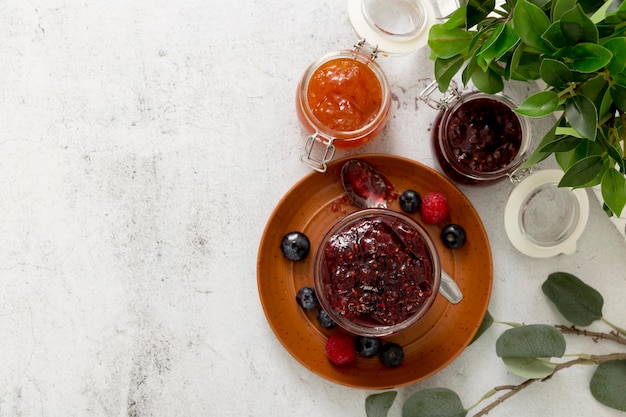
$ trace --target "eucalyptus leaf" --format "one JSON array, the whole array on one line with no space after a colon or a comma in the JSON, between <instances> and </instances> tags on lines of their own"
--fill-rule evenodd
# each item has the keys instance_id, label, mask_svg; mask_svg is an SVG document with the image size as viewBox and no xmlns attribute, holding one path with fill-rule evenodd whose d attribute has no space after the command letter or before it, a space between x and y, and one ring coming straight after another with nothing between
<instances>
[{"instance_id":1,"label":"eucalyptus leaf","mask_svg":"<svg viewBox=\"0 0 626 417\"><path fill-rule=\"evenodd\" d=\"M626 360L614 360L602 363L598 366L594 373L590 382L590 390L595 399L601 403L611 408L626 412L626 397L625 393L626 381Z\"/></svg>"},{"instance_id":2,"label":"eucalyptus leaf","mask_svg":"<svg viewBox=\"0 0 626 417\"><path fill-rule=\"evenodd\" d=\"M444 388L429 388L417 392L411 395L404 404L402 410L402 417L465 417L468 412L463 406L458 394L451 390Z\"/></svg>"},{"instance_id":3,"label":"eucalyptus leaf","mask_svg":"<svg viewBox=\"0 0 626 417\"><path fill-rule=\"evenodd\" d=\"M504 358L539 358L560 357L565 353L566 345L564 337L557 329L552 326L540 324L533 324L512 328L505 331L498 339L496 343L496 352L499 357Z\"/></svg>"},{"instance_id":4,"label":"eucalyptus leaf","mask_svg":"<svg viewBox=\"0 0 626 417\"><path fill-rule=\"evenodd\" d=\"M393 404L397 395L397 391L388 391L384 392L370 395L366 398L365 405L366 417L387 417L389 410Z\"/></svg>"},{"instance_id":5,"label":"eucalyptus leaf","mask_svg":"<svg viewBox=\"0 0 626 417\"><path fill-rule=\"evenodd\" d=\"M478 340L482 334L492 326L494 322L494 320L489 311L487 311L480 326L470 343L471 344Z\"/></svg>"},{"instance_id":6,"label":"eucalyptus leaf","mask_svg":"<svg viewBox=\"0 0 626 417\"><path fill-rule=\"evenodd\" d=\"M598 155L591 155L578 160L567 169L564 174L558 185L560 187L582 187L591 182L600 174L604 167L604 160L602 156Z\"/></svg>"},{"instance_id":7,"label":"eucalyptus leaf","mask_svg":"<svg viewBox=\"0 0 626 417\"><path fill-rule=\"evenodd\" d=\"M561 17L560 22L561 31L569 43L573 45L583 42L597 43L599 38L598 31L595 25L585 13L579 4L573 8L564 13Z\"/></svg>"},{"instance_id":8,"label":"eucalyptus leaf","mask_svg":"<svg viewBox=\"0 0 626 417\"><path fill-rule=\"evenodd\" d=\"M556 87L561 87L566 85L572 81L573 77L571 71L567 65L560 61L555 59L546 58L541 62L540 71L541 77L548 85Z\"/></svg>"},{"instance_id":9,"label":"eucalyptus leaf","mask_svg":"<svg viewBox=\"0 0 626 417\"><path fill-rule=\"evenodd\" d=\"M602 295L596 290L572 274L564 272L556 272L549 275L547 279L542 285L542 290L549 300L553 302L560 313L571 323L578 326L587 326L597 320L602 319L602 309L604 301Z\"/></svg>"},{"instance_id":10,"label":"eucalyptus leaf","mask_svg":"<svg viewBox=\"0 0 626 417\"><path fill-rule=\"evenodd\" d=\"M515 8L513 12L513 23L515 28L523 42L536 49L543 52L551 52L551 48L542 37L543 33L549 28L550 24L549 18L545 14L542 9L526 0L518 0Z\"/></svg>"},{"instance_id":11,"label":"eucalyptus leaf","mask_svg":"<svg viewBox=\"0 0 626 417\"><path fill-rule=\"evenodd\" d=\"M557 94L553 91L541 91L530 96L521 103L515 111L521 114L530 117L544 117L554 112L559 107L559 99Z\"/></svg>"},{"instance_id":12,"label":"eucalyptus leaf","mask_svg":"<svg viewBox=\"0 0 626 417\"><path fill-rule=\"evenodd\" d=\"M623 209L626 204L626 180L623 174L613 168L609 168L604 174L602 179L601 188L602 195L604 202L617 216L621 215Z\"/></svg>"},{"instance_id":13,"label":"eucalyptus leaf","mask_svg":"<svg viewBox=\"0 0 626 417\"><path fill-rule=\"evenodd\" d=\"M511 372L521 377L529 379L535 379L544 378L552 374L557 365L558 364L551 363L543 359L533 358L520 358L514 357L512 358L502 358L503 362Z\"/></svg>"},{"instance_id":14,"label":"eucalyptus leaf","mask_svg":"<svg viewBox=\"0 0 626 417\"><path fill-rule=\"evenodd\" d=\"M584 137L592 141L595 140L597 132L598 116L597 111L592 101L585 97L578 95L566 101L565 109L567 119L573 128L577 130Z\"/></svg>"}]
</instances>

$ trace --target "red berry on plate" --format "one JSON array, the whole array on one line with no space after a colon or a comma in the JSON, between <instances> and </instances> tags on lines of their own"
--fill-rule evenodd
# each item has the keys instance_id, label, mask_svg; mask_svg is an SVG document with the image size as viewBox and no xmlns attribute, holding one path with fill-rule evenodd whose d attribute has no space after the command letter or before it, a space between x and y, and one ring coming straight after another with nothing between
<instances>
[{"instance_id":1,"label":"red berry on plate","mask_svg":"<svg viewBox=\"0 0 626 417\"><path fill-rule=\"evenodd\" d=\"M353 362L356 357L355 343L352 337L342 333L335 333L328 338L325 346L326 354L330 362L336 365L346 365Z\"/></svg>"},{"instance_id":2,"label":"red berry on plate","mask_svg":"<svg viewBox=\"0 0 626 417\"><path fill-rule=\"evenodd\" d=\"M444 195L438 192L430 192L422 197L421 215L422 220L426 223L435 225L440 223L448 217L449 209L447 201Z\"/></svg>"}]
</instances>

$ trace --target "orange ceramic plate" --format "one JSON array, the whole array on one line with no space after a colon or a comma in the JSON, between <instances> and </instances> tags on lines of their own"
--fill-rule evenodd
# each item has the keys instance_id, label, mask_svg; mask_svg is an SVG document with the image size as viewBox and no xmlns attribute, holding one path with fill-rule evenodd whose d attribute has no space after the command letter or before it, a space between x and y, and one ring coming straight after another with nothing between
<instances>
[{"instance_id":1,"label":"orange ceramic plate","mask_svg":"<svg viewBox=\"0 0 626 417\"><path fill-rule=\"evenodd\" d=\"M314 252L324 234L334 222L348 213L357 210L348 200L340 183L340 169L346 159L333 162L326 173L311 173L298 182L282 199L270 217L260 243L257 267L258 291L267 319L278 339L294 358L311 371L331 381L347 386L369 389L386 389L411 384L429 377L443 368L459 355L469 343L479 327L486 312L492 285L492 258L487 236L482 223L474 208L460 190L437 172L417 162L391 155L363 155L356 157L368 163L387 177L399 192L411 188L423 194L430 191L440 191L447 197L450 208L450 221L464 226L468 239L462 248L454 250L445 248L439 238L439 226L425 226L437 244L444 269L454 278L465 296L458 305L452 305L440 295L422 321L407 332L383 340L398 342L405 350L405 359L402 365L393 369L385 367L377 358L358 358L354 363L346 367L333 366L326 358L324 347L327 336L339 328L327 330L318 325L314 312L304 312L295 301L296 291L303 286L313 286L312 263ZM288 261L281 253L280 242L284 234L294 230L304 232L311 241L311 252L305 260L297 262ZM390 209L401 210L397 199L390 203ZM420 222L419 215L413 215Z\"/></svg>"}]
</instances>

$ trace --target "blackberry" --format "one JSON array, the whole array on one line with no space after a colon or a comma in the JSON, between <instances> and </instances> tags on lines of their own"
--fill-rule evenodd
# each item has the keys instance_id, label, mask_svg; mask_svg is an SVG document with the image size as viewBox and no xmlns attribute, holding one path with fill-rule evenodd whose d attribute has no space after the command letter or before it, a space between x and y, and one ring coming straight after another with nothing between
<instances>
[{"instance_id":1,"label":"blackberry","mask_svg":"<svg viewBox=\"0 0 626 417\"><path fill-rule=\"evenodd\" d=\"M355 349L361 356L366 357L372 357L378 354L381 346L381 341L377 338L363 336L359 336L355 341Z\"/></svg>"},{"instance_id":2,"label":"blackberry","mask_svg":"<svg viewBox=\"0 0 626 417\"><path fill-rule=\"evenodd\" d=\"M296 296L296 300L299 306L305 310L310 311L318 307L319 306L319 302L314 289L310 287L303 287L298 290Z\"/></svg>"},{"instance_id":3,"label":"blackberry","mask_svg":"<svg viewBox=\"0 0 626 417\"><path fill-rule=\"evenodd\" d=\"M400 205L403 210L408 213L414 213L420 210L422 202L421 195L417 192L413 190L406 190L400 195L399 200Z\"/></svg>"},{"instance_id":4,"label":"blackberry","mask_svg":"<svg viewBox=\"0 0 626 417\"><path fill-rule=\"evenodd\" d=\"M324 328L329 329L333 328L337 326L337 324L328 314L323 308L319 308L316 315L316 318L319 324Z\"/></svg>"},{"instance_id":5,"label":"blackberry","mask_svg":"<svg viewBox=\"0 0 626 417\"><path fill-rule=\"evenodd\" d=\"M285 234L281 241L281 251L286 258L292 261L299 261L306 258L310 250L310 241L306 235L297 231L293 231Z\"/></svg>"},{"instance_id":6,"label":"blackberry","mask_svg":"<svg viewBox=\"0 0 626 417\"><path fill-rule=\"evenodd\" d=\"M466 234L464 229L460 225L456 224L449 224L442 229L440 236L445 246L452 249L457 249L463 246L465 242L466 238Z\"/></svg>"},{"instance_id":7,"label":"blackberry","mask_svg":"<svg viewBox=\"0 0 626 417\"><path fill-rule=\"evenodd\" d=\"M392 342L384 343L380 350L379 355L380 359L385 366L390 367L396 367L400 365L403 361L404 357L404 352L401 346L397 344Z\"/></svg>"}]
</instances>

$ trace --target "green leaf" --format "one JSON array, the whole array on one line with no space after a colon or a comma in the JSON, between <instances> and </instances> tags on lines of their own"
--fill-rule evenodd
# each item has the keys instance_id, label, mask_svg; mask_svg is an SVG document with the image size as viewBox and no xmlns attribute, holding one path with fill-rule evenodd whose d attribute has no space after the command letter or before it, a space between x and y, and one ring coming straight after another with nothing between
<instances>
[{"instance_id":1,"label":"green leaf","mask_svg":"<svg viewBox=\"0 0 626 417\"><path fill-rule=\"evenodd\" d=\"M404 404L402 410L402 417L465 417L469 411L465 410L459 397L454 391L444 388L429 388L415 393L408 398Z\"/></svg>"},{"instance_id":2,"label":"green leaf","mask_svg":"<svg viewBox=\"0 0 626 417\"><path fill-rule=\"evenodd\" d=\"M581 94L589 99L594 105L596 109L603 109L599 111L599 115L604 114L600 112L605 110L605 104L604 102L609 85L606 79L601 75L598 76L583 83L581 89Z\"/></svg>"},{"instance_id":3,"label":"green leaf","mask_svg":"<svg viewBox=\"0 0 626 417\"><path fill-rule=\"evenodd\" d=\"M462 56L459 55L452 58L447 59L443 59L439 58L435 59L434 70L436 79L440 90L447 91L449 86L452 79L456 74L463 66L464 60Z\"/></svg>"},{"instance_id":4,"label":"green leaf","mask_svg":"<svg viewBox=\"0 0 626 417\"><path fill-rule=\"evenodd\" d=\"M617 216L621 215L623 209L626 204L626 180L623 174L613 168L609 168L604 174L602 179L601 188L602 195L604 202Z\"/></svg>"},{"instance_id":5,"label":"green leaf","mask_svg":"<svg viewBox=\"0 0 626 417\"><path fill-rule=\"evenodd\" d=\"M566 85L573 80L572 74L567 65L560 61L554 59L546 58L541 62L540 71L541 78L549 85L556 87L561 87Z\"/></svg>"},{"instance_id":6,"label":"green leaf","mask_svg":"<svg viewBox=\"0 0 626 417\"><path fill-rule=\"evenodd\" d=\"M515 28L523 42L536 49L543 52L551 52L551 48L542 37L543 33L549 28L550 24L549 18L545 14L542 9L526 0L518 0L513 13L513 23Z\"/></svg>"},{"instance_id":7,"label":"green leaf","mask_svg":"<svg viewBox=\"0 0 626 417\"><path fill-rule=\"evenodd\" d=\"M475 86L481 91L486 93L493 94L497 93L503 90L504 86L504 83L501 75L500 75L490 68L484 73L479 67L473 73L471 79Z\"/></svg>"},{"instance_id":8,"label":"green leaf","mask_svg":"<svg viewBox=\"0 0 626 417\"><path fill-rule=\"evenodd\" d=\"M626 395L624 395L626 388L626 360L614 360L606 362L600 364L594 373L590 382L590 390L595 399L601 403L611 408L626 412Z\"/></svg>"},{"instance_id":9,"label":"green leaf","mask_svg":"<svg viewBox=\"0 0 626 417\"><path fill-rule=\"evenodd\" d=\"M478 340L483 333L491 327L494 321L494 320L489 311L487 311L479 328L470 343L471 344Z\"/></svg>"},{"instance_id":10,"label":"green leaf","mask_svg":"<svg viewBox=\"0 0 626 417\"><path fill-rule=\"evenodd\" d=\"M495 57L496 52L493 46L496 42L498 38L502 33L505 27L505 24L499 24L492 27L492 32L480 48L476 55L484 60L485 65L481 65L484 72L493 61Z\"/></svg>"},{"instance_id":11,"label":"green leaf","mask_svg":"<svg viewBox=\"0 0 626 417\"><path fill-rule=\"evenodd\" d=\"M527 159L519 168L529 168L548 157L551 153L544 153L541 148L555 139L555 132L559 124L561 119L559 119L550 130L546 133L537 147L533 152Z\"/></svg>"},{"instance_id":12,"label":"green leaf","mask_svg":"<svg viewBox=\"0 0 626 417\"><path fill-rule=\"evenodd\" d=\"M583 187L594 180L600 173L604 167L603 157L599 155L592 155L583 158L574 163L567 169L558 185L560 187Z\"/></svg>"},{"instance_id":13,"label":"green leaf","mask_svg":"<svg viewBox=\"0 0 626 417\"><path fill-rule=\"evenodd\" d=\"M615 104L621 112L626 112L626 87L619 85L613 85L610 90L611 96L613 99Z\"/></svg>"},{"instance_id":14,"label":"green leaf","mask_svg":"<svg viewBox=\"0 0 626 417\"><path fill-rule=\"evenodd\" d=\"M602 319L602 309L604 301L602 295L596 290L575 276L565 272L556 272L549 275L547 279L542 285L542 290L549 300L553 302L562 316L576 326L587 326L597 320Z\"/></svg>"},{"instance_id":15,"label":"green leaf","mask_svg":"<svg viewBox=\"0 0 626 417\"><path fill-rule=\"evenodd\" d=\"M561 31L569 43L573 45L583 42L597 43L599 38L598 31L595 25L585 13L580 5L576 5L576 6L563 14L560 20Z\"/></svg>"},{"instance_id":16,"label":"green leaf","mask_svg":"<svg viewBox=\"0 0 626 417\"><path fill-rule=\"evenodd\" d=\"M542 324L533 324L512 328L505 331L498 339L496 343L496 352L499 358L541 358L560 357L565 353L566 345L564 337L555 327Z\"/></svg>"},{"instance_id":17,"label":"green leaf","mask_svg":"<svg viewBox=\"0 0 626 417\"><path fill-rule=\"evenodd\" d=\"M552 13L551 18L553 22L558 22L563 14L568 11L575 7L577 4L577 0L555 0L552 9Z\"/></svg>"},{"instance_id":18,"label":"green leaf","mask_svg":"<svg viewBox=\"0 0 626 417\"><path fill-rule=\"evenodd\" d=\"M466 27L469 29L481 22L495 7L495 0L469 0L467 4Z\"/></svg>"},{"instance_id":19,"label":"green leaf","mask_svg":"<svg viewBox=\"0 0 626 417\"><path fill-rule=\"evenodd\" d=\"M482 57L489 64L500 59L518 43L520 39L519 37L513 28L511 22L505 24L497 25L494 32L481 48L477 55Z\"/></svg>"},{"instance_id":20,"label":"green leaf","mask_svg":"<svg viewBox=\"0 0 626 417\"><path fill-rule=\"evenodd\" d=\"M573 97L566 101L565 108L567 119L571 126L587 139L592 141L595 140L597 132L598 116L597 111L592 101L585 97L579 95Z\"/></svg>"},{"instance_id":21,"label":"green leaf","mask_svg":"<svg viewBox=\"0 0 626 417\"><path fill-rule=\"evenodd\" d=\"M384 392L370 395L366 398L365 405L366 417L387 417L389 410L393 404L397 395L397 391L388 391Z\"/></svg>"},{"instance_id":22,"label":"green leaf","mask_svg":"<svg viewBox=\"0 0 626 417\"><path fill-rule=\"evenodd\" d=\"M559 104L559 99L557 94L553 91L541 91L530 96L523 101L516 110L517 113L530 117L542 117L550 114L558 108Z\"/></svg>"},{"instance_id":23,"label":"green leaf","mask_svg":"<svg viewBox=\"0 0 626 417\"><path fill-rule=\"evenodd\" d=\"M550 26L542 36L542 37L552 48L556 49L560 49L566 47L570 45L567 40L563 34L561 29L560 22L554 22Z\"/></svg>"},{"instance_id":24,"label":"green leaf","mask_svg":"<svg viewBox=\"0 0 626 417\"><path fill-rule=\"evenodd\" d=\"M467 5L463 5L453 12L444 23L440 24L441 27L445 29L456 29L465 27Z\"/></svg>"},{"instance_id":25,"label":"green leaf","mask_svg":"<svg viewBox=\"0 0 626 417\"><path fill-rule=\"evenodd\" d=\"M456 55L464 53L467 49L473 36L473 34L462 29L447 29L442 25L434 25L430 28L428 43L432 52L436 57L446 59L454 57Z\"/></svg>"},{"instance_id":26,"label":"green leaf","mask_svg":"<svg viewBox=\"0 0 626 417\"><path fill-rule=\"evenodd\" d=\"M557 365L546 361L546 360L535 358L519 358L516 357L512 358L502 358L503 362L511 372L521 377L529 379L535 379L544 378L552 374Z\"/></svg>"},{"instance_id":27,"label":"green leaf","mask_svg":"<svg viewBox=\"0 0 626 417\"><path fill-rule=\"evenodd\" d=\"M580 43L568 49L569 54L565 55L572 61L572 66L574 69L583 73L592 73L597 71L609 64L613 56L611 52L606 48L600 45L592 43Z\"/></svg>"},{"instance_id":28,"label":"green leaf","mask_svg":"<svg viewBox=\"0 0 626 417\"><path fill-rule=\"evenodd\" d=\"M626 67L626 53L623 52L626 51L626 37L619 37L610 39L602 45L606 48L612 53L613 57L611 61L607 66L607 68L611 73L616 74L623 72Z\"/></svg>"},{"instance_id":29,"label":"green leaf","mask_svg":"<svg viewBox=\"0 0 626 417\"><path fill-rule=\"evenodd\" d=\"M550 153L555 152L566 152L575 149L580 143L581 139L573 136L563 136L541 147L541 151Z\"/></svg>"}]
</instances>

